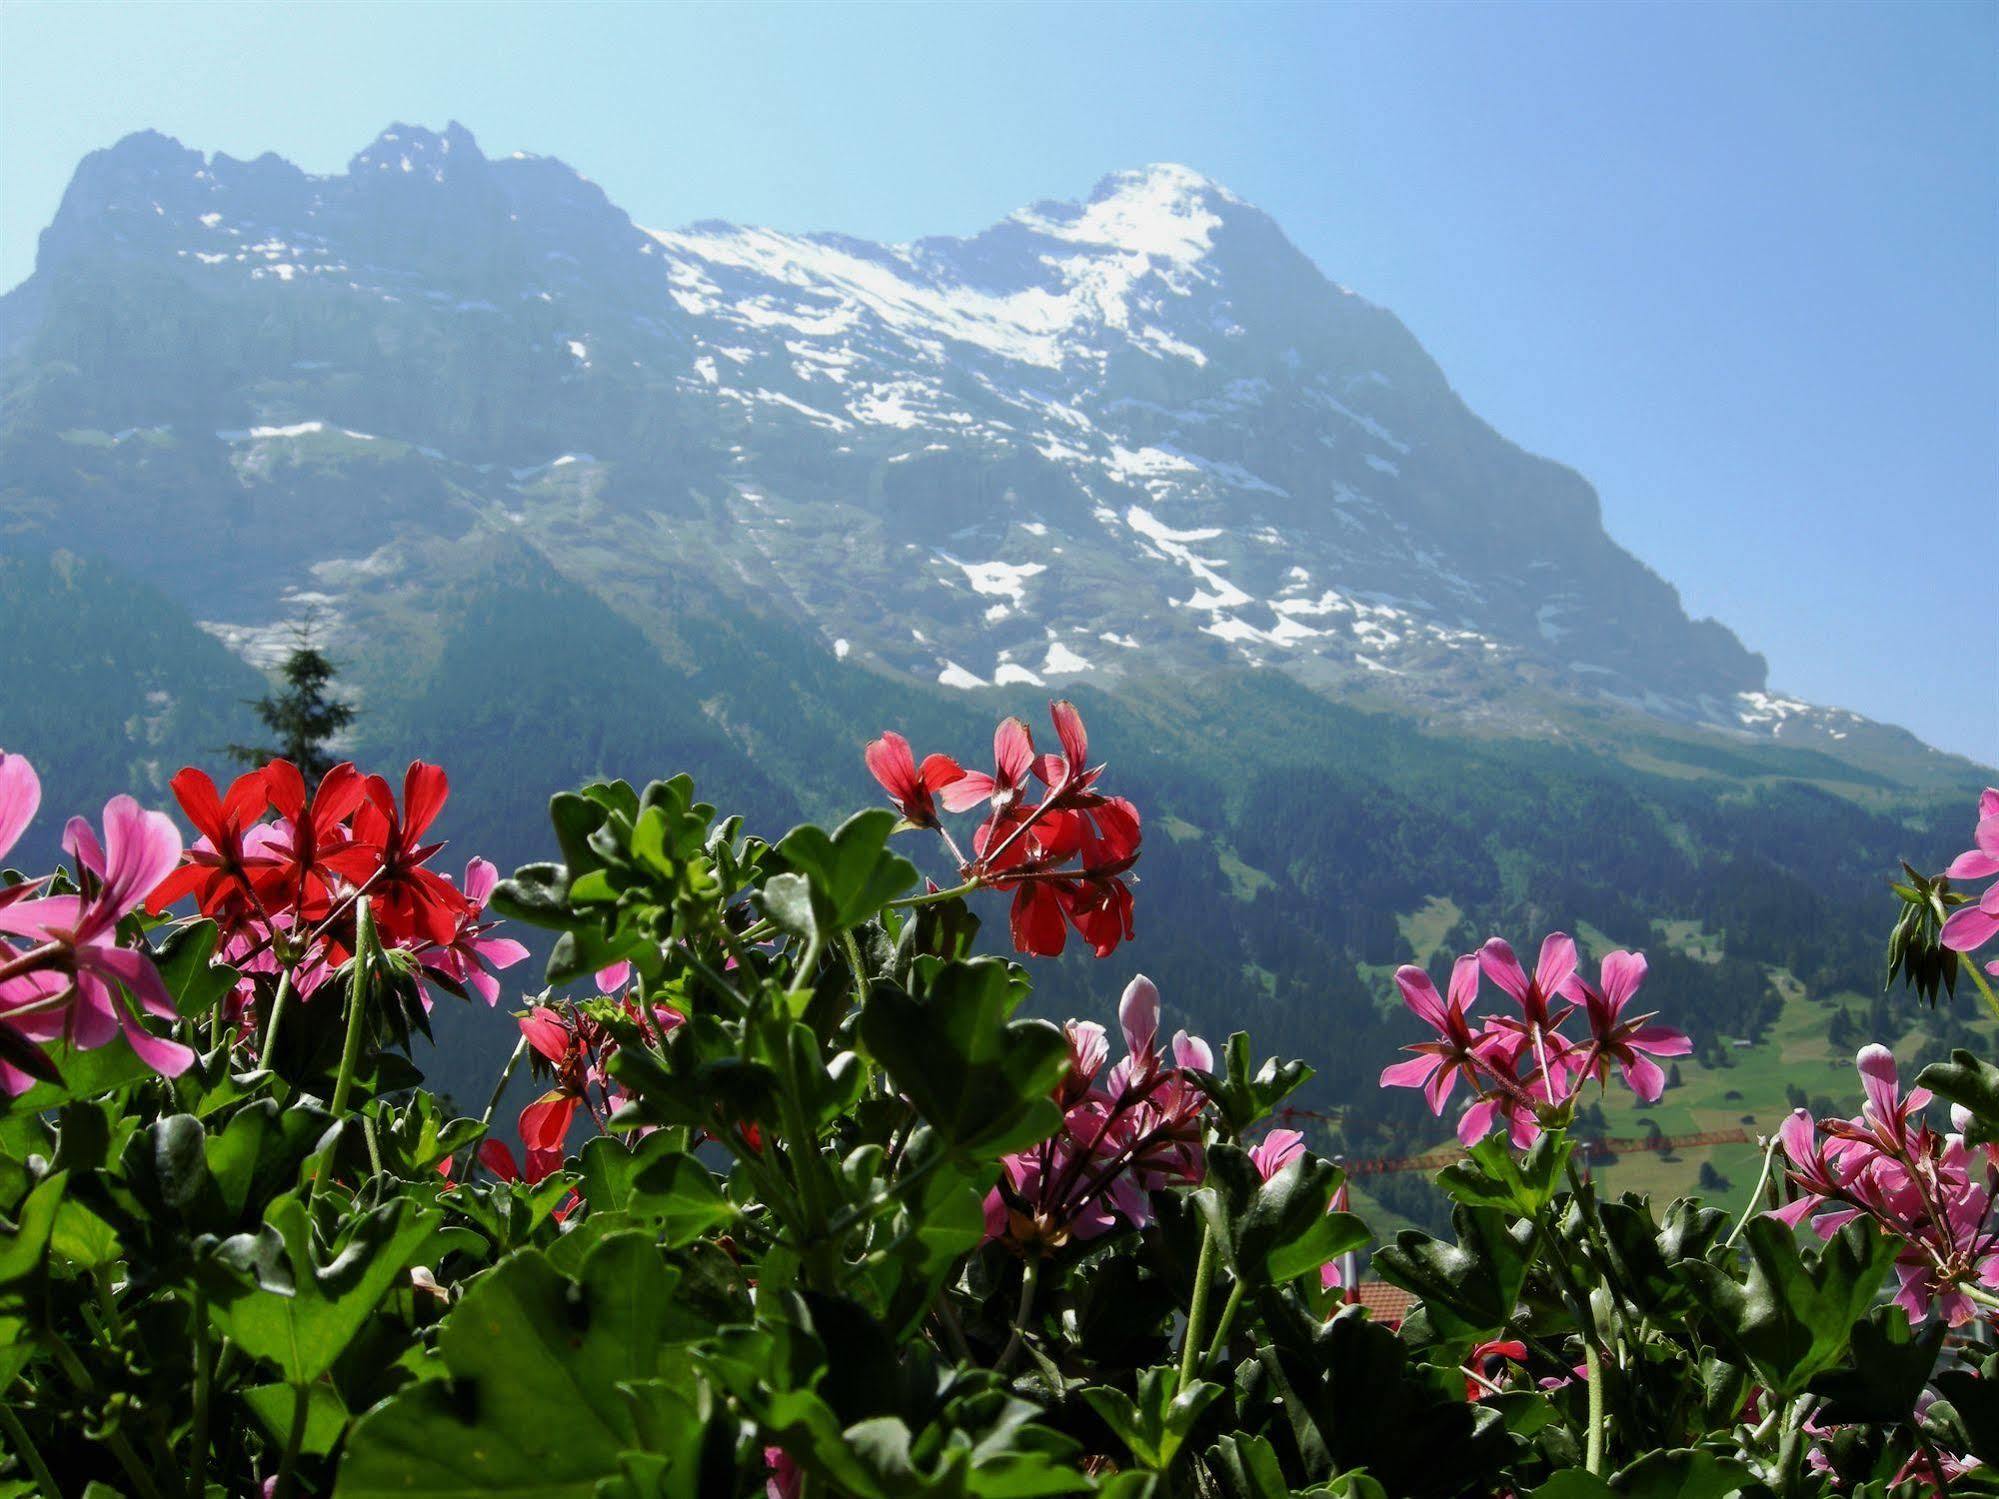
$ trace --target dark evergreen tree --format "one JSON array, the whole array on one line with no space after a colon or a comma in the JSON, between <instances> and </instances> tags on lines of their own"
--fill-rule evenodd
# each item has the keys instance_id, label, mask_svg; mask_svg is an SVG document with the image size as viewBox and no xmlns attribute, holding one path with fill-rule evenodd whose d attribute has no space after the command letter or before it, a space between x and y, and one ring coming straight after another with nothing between
<instances>
[{"instance_id":1,"label":"dark evergreen tree","mask_svg":"<svg viewBox=\"0 0 1999 1499\"><path fill-rule=\"evenodd\" d=\"M228 752L236 761L257 766L279 756L293 763L308 780L318 780L336 761L326 748L331 740L354 721L356 710L329 692L337 670L329 658L314 645L309 623L294 628L294 644L280 670L282 689L250 704L275 741L269 746L231 745Z\"/></svg>"}]
</instances>

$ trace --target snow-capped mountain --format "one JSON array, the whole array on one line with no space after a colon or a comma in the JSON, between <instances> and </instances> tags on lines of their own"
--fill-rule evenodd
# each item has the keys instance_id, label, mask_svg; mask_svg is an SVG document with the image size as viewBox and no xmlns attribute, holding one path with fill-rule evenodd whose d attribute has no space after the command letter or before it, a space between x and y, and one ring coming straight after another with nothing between
<instances>
[{"instance_id":1,"label":"snow-capped mountain","mask_svg":"<svg viewBox=\"0 0 1999 1499\"><path fill-rule=\"evenodd\" d=\"M1460 718L1532 723L1567 702L1824 746L1880 727L1769 694L1762 663L1717 622L1688 620L1671 586L1609 540L1585 480L1510 444L1478 419L1392 314L1327 279L1262 212L1186 167L1156 166L1108 176L1084 202L1037 202L974 237L891 245L714 223L643 230L583 176L546 157L485 158L468 132L395 125L335 176L313 177L271 155L246 163L143 133L85 159L42 242L36 275L0 302L5 368L0 527L107 554L199 607L212 630L248 653L299 612L378 634L435 594L459 555L500 545L527 546L649 631L669 590L698 583L794 621L841 663L952 686L1097 684L1228 665L1287 672L1324 691Z\"/></svg>"}]
</instances>

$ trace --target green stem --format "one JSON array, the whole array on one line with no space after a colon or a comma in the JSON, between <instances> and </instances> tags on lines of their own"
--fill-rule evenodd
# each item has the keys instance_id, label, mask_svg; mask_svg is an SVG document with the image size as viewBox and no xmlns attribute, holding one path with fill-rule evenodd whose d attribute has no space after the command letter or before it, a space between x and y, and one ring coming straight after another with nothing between
<instances>
[{"instance_id":1,"label":"green stem","mask_svg":"<svg viewBox=\"0 0 1999 1499\"><path fill-rule=\"evenodd\" d=\"M1999 1309L1999 1298L1987 1292L1969 1281L1960 1281L1956 1289L1971 1299L1989 1307Z\"/></svg>"},{"instance_id":2,"label":"green stem","mask_svg":"<svg viewBox=\"0 0 1999 1499\"><path fill-rule=\"evenodd\" d=\"M870 992L870 986L862 953L858 943L851 931L842 931L841 938L848 963L854 979L856 1006L866 1007Z\"/></svg>"},{"instance_id":3,"label":"green stem","mask_svg":"<svg viewBox=\"0 0 1999 1499\"><path fill-rule=\"evenodd\" d=\"M502 1070L479 1121L483 1137L490 1129L493 1118L514 1073L529 1047L524 1034L519 1040ZM476 1176L482 1163L477 1146L472 1151L462 1180L469 1183Z\"/></svg>"},{"instance_id":4,"label":"green stem","mask_svg":"<svg viewBox=\"0 0 1999 1499\"><path fill-rule=\"evenodd\" d=\"M295 1469L309 1415L310 1397L310 1385L294 1385L294 1401L291 1421L276 1480L274 1499L289 1499L296 1491Z\"/></svg>"},{"instance_id":5,"label":"green stem","mask_svg":"<svg viewBox=\"0 0 1999 1499\"><path fill-rule=\"evenodd\" d=\"M55 1499L60 1499L60 1491L29 1434L19 1420L9 1402L0 1399L0 1432L4 1432L23 1464L33 1477L39 1491Z\"/></svg>"},{"instance_id":6,"label":"green stem","mask_svg":"<svg viewBox=\"0 0 1999 1499\"><path fill-rule=\"evenodd\" d=\"M974 877L958 887L895 900L888 902L886 909L908 909L935 904L970 894L983 887L984 881L979 877Z\"/></svg>"},{"instance_id":7,"label":"green stem","mask_svg":"<svg viewBox=\"0 0 1999 1499\"><path fill-rule=\"evenodd\" d=\"M1035 1302L1041 1265L1041 1260L1037 1257L1025 1261L1021 1286L1014 1323L1009 1339L994 1367L996 1373L1004 1374L1011 1366L1022 1349Z\"/></svg>"},{"instance_id":8,"label":"green stem","mask_svg":"<svg viewBox=\"0 0 1999 1499\"><path fill-rule=\"evenodd\" d=\"M1993 988L1987 981L1976 960L1969 954L1960 954L1960 965L1969 974L1994 1018L1999 1020L1999 996L1995 996Z\"/></svg>"},{"instance_id":9,"label":"green stem","mask_svg":"<svg viewBox=\"0 0 1999 1499\"><path fill-rule=\"evenodd\" d=\"M281 969L278 988L267 1025L258 1063L260 1070L269 1070L273 1064L280 1024L292 994L291 972L289 968Z\"/></svg>"},{"instance_id":10,"label":"green stem","mask_svg":"<svg viewBox=\"0 0 1999 1499\"><path fill-rule=\"evenodd\" d=\"M1761 1199L1770 1179L1774 1156L1781 1143L1780 1136L1772 1135L1766 1142L1758 1181L1740 1218L1724 1243L1724 1248L1733 1249L1745 1230L1747 1224L1757 1213L1757 1204Z\"/></svg>"},{"instance_id":11,"label":"green stem","mask_svg":"<svg viewBox=\"0 0 1999 1499\"><path fill-rule=\"evenodd\" d=\"M190 1435L189 1499L202 1499L206 1492L212 1380L210 1344L205 1295L198 1289L194 1292L192 1304L195 1346L193 1413Z\"/></svg>"},{"instance_id":12,"label":"green stem","mask_svg":"<svg viewBox=\"0 0 1999 1499\"><path fill-rule=\"evenodd\" d=\"M1184 1338L1181 1365L1175 1394L1183 1394L1192 1383L1201 1351L1207 1303L1210 1297L1216 1264L1219 1258L1219 1247L1211 1224L1204 1229Z\"/></svg>"},{"instance_id":13,"label":"green stem","mask_svg":"<svg viewBox=\"0 0 1999 1499\"><path fill-rule=\"evenodd\" d=\"M364 1036L369 964L376 946L371 902L361 901L355 904L356 926L355 947L351 966L346 1029L339 1071L330 1104L330 1112L337 1119L345 1109L353 1084Z\"/></svg>"},{"instance_id":14,"label":"green stem","mask_svg":"<svg viewBox=\"0 0 1999 1499\"><path fill-rule=\"evenodd\" d=\"M1213 1369L1225 1351L1227 1339L1246 1291L1246 1282L1239 1278L1234 1282L1202 1361L1198 1372L1204 1375Z\"/></svg>"},{"instance_id":15,"label":"green stem","mask_svg":"<svg viewBox=\"0 0 1999 1499\"><path fill-rule=\"evenodd\" d=\"M1588 1383L1588 1426L1586 1456L1586 1470L1593 1475L1600 1475L1603 1467L1605 1424L1604 1419L1603 1377L1600 1355L1593 1340L1586 1340L1584 1346Z\"/></svg>"}]
</instances>

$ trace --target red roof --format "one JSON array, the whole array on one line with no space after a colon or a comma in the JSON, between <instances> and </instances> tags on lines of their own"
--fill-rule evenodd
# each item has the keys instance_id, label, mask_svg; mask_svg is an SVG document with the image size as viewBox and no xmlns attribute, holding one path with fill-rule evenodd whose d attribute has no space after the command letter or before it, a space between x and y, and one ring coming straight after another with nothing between
<instances>
[{"instance_id":1,"label":"red roof","mask_svg":"<svg viewBox=\"0 0 1999 1499\"><path fill-rule=\"evenodd\" d=\"M1367 1309L1373 1318L1392 1327L1398 1327L1418 1298L1407 1291L1379 1279L1362 1280L1355 1288L1354 1299Z\"/></svg>"}]
</instances>

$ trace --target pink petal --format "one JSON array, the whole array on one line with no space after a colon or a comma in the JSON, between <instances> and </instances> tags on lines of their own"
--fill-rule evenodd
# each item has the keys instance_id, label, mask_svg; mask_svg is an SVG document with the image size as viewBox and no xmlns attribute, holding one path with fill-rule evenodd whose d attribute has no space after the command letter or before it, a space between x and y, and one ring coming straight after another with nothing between
<instances>
[{"instance_id":1,"label":"pink petal","mask_svg":"<svg viewBox=\"0 0 1999 1499\"><path fill-rule=\"evenodd\" d=\"M145 955L132 950L100 946L79 951L76 958L80 969L89 968L113 976L146 1011L164 1019L177 1020L179 1016L171 996L157 970Z\"/></svg>"},{"instance_id":2,"label":"pink petal","mask_svg":"<svg viewBox=\"0 0 1999 1499\"><path fill-rule=\"evenodd\" d=\"M1806 1195L1780 1208L1769 1210L1764 1215L1782 1222L1788 1227L1795 1229L1823 1199Z\"/></svg>"},{"instance_id":3,"label":"pink petal","mask_svg":"<svg viewBox=\"0 0 1999 1499\"><path fill-rule=\"evenodd\" d=\"M1892 1052L1878 1043L1866 1046L1857 1054L1856 1061L1864 1092L1876 1119L1884 1123L1894 1118L1899 1100L1898 1070Z\"/></svg>"},{"instance_id":4,"label":"pink petal","mask_svg":"<svg viewBox=\"0 0 1999 1499\"><path fill-rule=\"evenodd\" d=\"M1442 1065L1442 1059L1434 1054L1427 1053L1408 1060L1390 1065L1381 1072L1379 1087L1419 1087L1424 1085L1435 1070Z\"/></svg>"},{"instance_id":5,"label":"pink petal","mask_svg":"<svg viewBox=\"0 0 1999 1499\"><path fill-rule=\"evenodd\" d=\"M628 961L620 961L598 970L593 979L601 991L607 994L614 994L625 986L630 980L633 965Z\"/></svg>"},{"instance_id":6,"label":"pink petal","mask_svg":"<svg viewBox=\"0 0 1999 1499\"><path fill-rule=\"evenodd\" d=\"M1601 970L1602 991L1613 1007L1613 1013L1620 1012L1636 993L1647 973L1647 962L1643 955L1619 950L1607 954L1602 961Z\"/></svg>"},{"instance_id":7,"label":"pink petal","mask_svg":"<svg viewBox=\"0 0 1999 1499\"><path fill-rule=\"evenodd\" d=\"M1544 996L1552 997L1562 992L1577 969L1578 959L1575 943L1566 933L1550 933L1544 940L1537 963L1536 980Z\"/></svg>"},{"instance_id":8,"label":"pink petal","mask_svg":"<svg viewBox=\"0 0 1999 1499\"><path fill-rule=\"evenodd\" d=\"M23 755L0 752L0 857L5 857L38 810L41 794L39 779L31 763Z\"/></svg>"},{"instance_id":9,"label":"pink petal","mask_svg":"<svg viewBox=\"0 0 1999 1499\"><path fill-rule=\"evenodd\" d=\"M945 787L939 794L939 799L946 810L956 813L966 811L988 800L996 790L994 780L991 776L978 772L968 772L960 779Z\"/></svg>"},{"instance_id":10,"label":"pink petal","mask_svg":"<svg viewBox=\"0 0 1999 1499\"><path fill-rule=\"evenodd\" d=\"M1973 880L1985 878L1999 872L1999 857L1981 850L1975 849L1961 854L1945 869L1944 874L1950 878L1962 880Z\"/></svg>"},{"instance_id":11,"label":"pink petal","mask_svg":"<svg viewBox=\"0 0 1999 1499\"><path fill-rule=\"evenodd\" d=\"M1499 1107L1490 1100L1481 1100L1467 1109L1460 1119L1457 1129L1457 1136L1462 1144L1468 1146L1475 1144L1489 1134Z\"/></svg>"},{"instance_id":12,"label":"pink petal","mask_svg":"<svg viewBox=\"0 0 1999 1499\"><path fill-rule=\"evenodd\" d=\"M1087 768L1087 738L1080 715L1073 705L1065 699L1051 703L1050 711L1070 776L1080 776Z\"/></svg>"},{"instance_id":13,"label":"pink petal","mask_svg":"<svg viewBox=\"0 0 1999 1499\"><path fill-rule=\"evenodd\" d=\"M1690 1037L1679 1031L1666 1026L1646 1025L1632 1032L1625 1040L1635 1049L1648 1052L1656 1056L1678 1056L1691 1054L1693 1049Z\"/></svg>"},{"instance_id":14,"label":"pink petal","mask_svg":"<svg viewBox=\"0 0 1999 1499\"><path fill-rule=\"evenodd\" d=\"M498 869L489 861L483 858L475 857L468 862L463 881L463 893L475 908L483 908L498 880Z\"/></svg>"},{"instance_id":15,"label":"pink petal","mask_svg":"<svg viewBox=\"0 0 1999 1499\"><path fill-rule=\"evenodd\" d=\"M1478 956L1482 972L1516 1001L1524 1001L1530 990L1529 980L1509 944L1499 937L1492 937L1480 949Z\"/></svg>"},{"instance_id":16,"label":"pink petal","mask_svg":"<svg viewBox=\"0 0 1999 1499\"><path fill-rule=\"evenodd\" d=\"M1666 1080L1665 1073L1652 1061L1641 1053L1634 1053L1631 1060L1622 1064L1621 1069L1624 1080L1641 1101L1649 1104L1657 1101L1662 1094Z\"/></svg>"},{"instance_id":17,"label":"pink petal","mask_svg":"<svg viewBox=\"0 0 1999 1499\"><path fill-rule=\"evenodd\" d=\"M1424 970L1413 965L1404 965L1396 971L1395 981L1408 1008L1427 1024L1440 1033L1448 1032L1448 1013L1429 976ZM1456 975L1454 971L1452 988L1456 988Z\"/></svg>"},{"instance_id":18,"label":"pink petal","mask_svg":"<svg viewBox=\"0 0 1999 1499\"><path fill-rule=\"evenodd\" d=\"M1480 969L1478 956L1474 954L1462 954L1455 960L1448 982L1448 996L1451 1004L1461 1013L1467 1012L1474 1004L1478 994Z\"/></svg>"},{"instance_id":19,"label":"pink petal","mask_svg":"<svg viewBox=\"0 0 1999 1499\"><path fill-rule=\"evenodd\" d=\"M166 877L180 860L183 847L179 831L165 814L146 811L129 795L119 795L106 804L104 811L104 856L105 862L103 902L119 918L132 910Z\"/></svg>"},{"instance_id":20,"label":"pink petal","mask_svg":"<svg viewBox=\"0 0 1999 1499\"><path fill-rule=\"evenodd\" d=\"M1999 930L1999 914L1989 913L1980 905L1960 908L1947 919L1940 931L1942 946L1957 952L1971 952L1985 945Z\"/></svg>"},{"instance_id":21,"label":"pink petal","mask_svg":"<svg viewBox=\"0 0 1999 1499\"><path fill-rule=\"evenodd\" d=\"M1161 1003L1158 990L1150 979L1139 974L1131 980L1120 999L1119 1018L1130 1056L1136 1059L1148 1058L1152 1055L1158 1029Z\"/></svg>"},{"instance_id":22,"label":"pink petal","mask_svg":"<svg viewBox=\"0 0 1999 1499\"><path fill-rule=\"evenodd\" d=\"M1213 1072L1213 1053L1207 1042L1182 1030L1176 1033L1172 1045L1172 1050L1176 1065L1181 1068L1205 1072Z\"/></svg>"}]
</instances>

